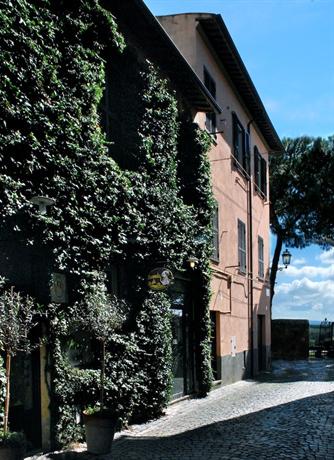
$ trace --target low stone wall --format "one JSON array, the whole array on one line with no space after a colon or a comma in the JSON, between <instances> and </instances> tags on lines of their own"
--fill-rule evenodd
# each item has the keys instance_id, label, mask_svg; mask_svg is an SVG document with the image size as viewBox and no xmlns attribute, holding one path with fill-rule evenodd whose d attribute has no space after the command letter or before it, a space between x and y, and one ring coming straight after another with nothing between
<instances>
[{"instance_id":1,"label":"low stone wall","mask_svg":"<svg viewBox=\"0 0 334 460\"><path fill-rule=\"evenodd\" d=\"M272 320L272 359L304 359L308 358L309 350L309 320L300 320L279 319L275 320Z\"/></svg>"}]
</instances>

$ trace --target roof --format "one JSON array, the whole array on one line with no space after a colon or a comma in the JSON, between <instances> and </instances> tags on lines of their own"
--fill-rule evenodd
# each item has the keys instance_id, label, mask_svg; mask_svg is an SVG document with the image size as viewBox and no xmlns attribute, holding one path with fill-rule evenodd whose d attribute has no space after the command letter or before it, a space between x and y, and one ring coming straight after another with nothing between
<instances>
[{"instance_id":1,"label":"roof","mask_svg":"<svg viewBox=\"0 0 334 460\"><path fill-rule=\"evenodd\" d=\"M218 113L222 112L221 108L188 63L155 17L147 7L142 0L106 0L105 5L115 16L118 20L131 30L132 34L138 38L138 42L144 46L147 57L158 65L169 77L172 82L179 90L192 107L198 111L206 112L210 112L214 111Z\"/></svg>"},{"instance_id":2,"label":"roof","mask_svg":"<svg viewBox=\"0 0 334 460\"><path fill-rule=\"evenodd\" d=\"M213 49L221 62L227 74L237 89L239 95L250 113L253 120L259 128L261 133L272 152L280 152L284 150L282 143L269 117L258 93L244 64L222 18L219 14L201 13L197 15L197 20L203 33L204 33Z\"/></svg>"}]
</instances>

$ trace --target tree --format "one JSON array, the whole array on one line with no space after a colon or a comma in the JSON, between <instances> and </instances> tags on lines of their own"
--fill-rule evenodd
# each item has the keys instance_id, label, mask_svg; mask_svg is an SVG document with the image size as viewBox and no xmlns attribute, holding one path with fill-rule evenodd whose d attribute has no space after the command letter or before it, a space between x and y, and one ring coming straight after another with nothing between
<instances>
[{"instance_id":1,"label":"tree","mask_svg":"<svg viewBox=\"0 0 334 460\"><path fill-rule=\"evenodd\" d=\"M303 136L295 139L282 139L285 150L282 154L272 157L270 162L271 174L270 188L271 210L271 229L277 238L270 276L271 292L271 303L274 295L274 287L277 273L280 254L284 242L287 246L301 248L313 243L327 245L326 241L333 237L334 225L333 211L334 207L334 136L326 139Z\"/></svg>"},{"instance_id":2,"label":"tree","mask_svg":"<svg viewBox=\"0 0 334 460\"><path fill-rule=\"evenodd\" d=\"M6 387L4 401L3 431L6 436L8 429L8 422L10 399L11 358L19 352L30 352L31 346L28 335L34 324L33 320L35 313L33 300L28 297L24 297L19 293L14 291L13 287L9 290L3 288L5 280L1 279L0 284L2 291L0 295L0 350L4 350L6 365L5 363L6 373Z\"/></svg>"},{"instance_id":3,"label":"tree","mask_svg":"<svg viewBox=\"0 0 334 460\"><path fill-rule=\"evenodd\" d=\"M115 331L119 329L124 321L124 316L126 305L124 301L107 292L104 275L96 272L91 283L83 280L83 291L84 297L82 302L76 305L77 310L76 313L77 317L75 321L77 325L90 333L100 344L100 407L101 412L105 407L105 380L106 358L106 346Z\"/></svg>"}]
</instances>

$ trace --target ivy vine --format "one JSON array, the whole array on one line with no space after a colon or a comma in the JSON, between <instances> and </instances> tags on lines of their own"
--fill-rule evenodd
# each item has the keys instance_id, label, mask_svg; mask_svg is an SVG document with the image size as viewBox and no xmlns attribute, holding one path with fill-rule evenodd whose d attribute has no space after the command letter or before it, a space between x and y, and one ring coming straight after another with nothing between
<instances>
[{"instance_id":1,"label":"ivy vine","mask_svg":"<svg viewBox=\"0 0 334 460\"><path fill-rule=\"evenodd\" d=\"M204 395L211 386L209 305L210 299L210 270L212 197L209 165L206 154L211 142L209 137L184 116L175 93L153 65L139 59L125 42L112 15L100 6L99 0L77 0L70 2L51 0L13 0L9 2L0 1L0 71L3 76L0 82L0 179L1 231L16 234L27 244L41 244L53 250L52 268L74 275L77 283L84 278L88 280L92 270L109 271L111 263L126 266L128 278L127 296L132 308L127 322L121 331L111 337L107 352L106 401L124 422L131 419L145 419L158 416L169 401L171 382L171 301L166 294L147 292L146 277L151 266L161 260L176 271L186 271L185 262L192 253L201 261L192 276L192 289L195 301L196 347L199 392ZM98 372L91 363L75 367L68 355L69 341L75 341L75 332L71 330L71 306L46 306L48 317L48 346L51 377L53 436L60 445L83 438L82 426L75 420L83 407L98 400ZM142 90L136 96L136 110L127 112L131 161L124 161L127 151L122 144L124 138L111 125L111 138L107 137L102 126L100 110L105 88L106 69L119 67L131 68L131 85ZM56 200L47 216L39 214L29 200L36 195L48 196ZM115 118L125 107L113 103L117 95L117 80L109 100Z\"/></svg>"}]
</instances>

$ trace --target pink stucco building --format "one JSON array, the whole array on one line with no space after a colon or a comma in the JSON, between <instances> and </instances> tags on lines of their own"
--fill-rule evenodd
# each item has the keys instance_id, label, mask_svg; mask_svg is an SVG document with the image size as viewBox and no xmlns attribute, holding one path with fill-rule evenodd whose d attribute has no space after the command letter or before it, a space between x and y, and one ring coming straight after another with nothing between
<instances>
[{"instance_id":1,"label":"pink stucco building","mask_svg":"<svg viewBox=\"0 0 334 460\"><path fill-rule=\"evenodd\" d=\"M218 108L215 113L196 113L195 121L214 136L214 145L209 153L211 165L213 190L216 202L216 214L213 220L214 236L214 250L212 258L212 288L211 315L213 335L212 349L213 355L212 363L216 379L227 383L236 381L268 368L270 364L270 320L269 257L269 202L268 155L282 150L282 145L227 29L220 15L199 13L159 16L160 23L216 101Z\"/></svg>"}]
</instances>

